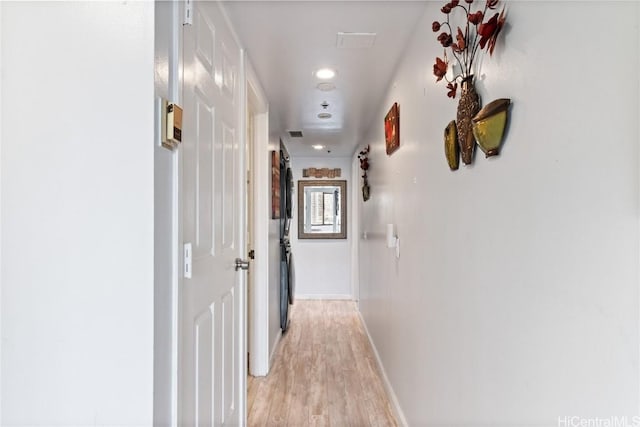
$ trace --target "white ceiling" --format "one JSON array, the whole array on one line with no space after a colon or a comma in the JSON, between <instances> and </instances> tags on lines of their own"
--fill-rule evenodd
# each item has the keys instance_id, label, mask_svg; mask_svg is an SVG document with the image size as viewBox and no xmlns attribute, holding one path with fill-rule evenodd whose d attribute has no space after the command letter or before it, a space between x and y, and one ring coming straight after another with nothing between
<instances>
[{"instance_id":1,"label":"white ceiling","mask_svg":"<svg viewBox=\"0 0 640 427\"><path fill-rule=\"evenodd\" d=\"M351 157L370 125L383 126L382 119L375 121L382 100L398 61L425 8L426 1L277 1L263 0L259 1L226 1L225 7L263 87L269 102L271 134L275 137L281 136L292 156ZM340 49L336 47L338 32L377 33L373 47L368 49ZM317 89L318 80L313 72L323 67L332 67L338 74L332 81L337 89L325 93ZM289 138L288 130L302 130L304 138ZM332 113L332 119L320 119L316 116L322 112ZM319 152L310 147L314 144L324 145L325 149ZM324 101L330 104L325 111L320 104Z\"/></svg>"}]
</instances>

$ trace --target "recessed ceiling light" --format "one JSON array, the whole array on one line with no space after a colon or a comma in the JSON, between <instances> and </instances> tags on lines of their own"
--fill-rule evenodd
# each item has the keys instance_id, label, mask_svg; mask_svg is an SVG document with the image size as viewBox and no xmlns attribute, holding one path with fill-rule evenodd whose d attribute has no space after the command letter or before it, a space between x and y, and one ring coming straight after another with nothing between
<instances>
[{"instance_id":1,"label":"recessed ceiling light","mask_svg":"<svg viewBox=\"0 0 640 427\"><path fill-rule=\"evenodd\" d=\"M325 147L323 145L319 145L319 144L317 145L313 145L312 148L314 148L316 150L321 150Z\"/></svg>"},{"instance_id":2,"label":"recessed ceiling light","mask_svg":"<svg viewBox=\"0 0 640 427\"><path fill-rule=\"evenodd\" d=\"M323 68L318 70L317 70L315 74L318 79L326 80L334 78L336 74L335 70L328 68Z\"/></svg>"},{"instance_id":3,"label":"recessed ceiling light","mask_svg":"<svg viewBox=\"0 0 640 427\"><path fill-rule=\"evenodd\" d=\"M336 89L336 85L330 82L322 82L318 84L317 87L318 90L327 92Z\"/></svg>"},{"instance_id":4,"label":"recessed ceiling light","mask_svg":"<svg viewBox=\"0 0 640 427\"><path fill-rule=\"evenodd\" d=\"M328 119L332 117L332 114L328 113L319 113L317 116L318 118L323 119Z\"/></svg>"}]
</instances>

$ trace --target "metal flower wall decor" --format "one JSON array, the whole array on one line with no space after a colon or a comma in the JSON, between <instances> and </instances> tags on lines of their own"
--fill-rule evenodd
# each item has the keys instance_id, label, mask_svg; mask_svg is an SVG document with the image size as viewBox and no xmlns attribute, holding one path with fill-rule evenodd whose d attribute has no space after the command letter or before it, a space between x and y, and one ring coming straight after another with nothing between
<instances>
[{"instance_id":1,"label":"metal flower wall decor","mask_svg":"<svg viewBox=\"0 0 640 427\"><path fill-rule=\"evenodd\" d=\"M370 197L370 188L368 183L368 179L367 172L369 169L369 162L368 158L370 147L368 144L363 150L359 152L358 157L360 163L360 167L363 172L362 179L363 177L363 184L362 189L363 201L368 201Z\"/></svg>"},{"instance_id":2,"label":"metal flower wall decor","mask_svg":"<svg viewBox=\"0 0 640 427\"><path fill-rule=\"evenodd\" d=\"M446 16L443 21L434 21L432 25L433 32L438 33L437 39L444 48L443 58L437 57L432 70L438 82L444 79L447 83L447 96L454 99L457 95L459 84L461 89L455 124L455 136L450 122L445 133L445 149L450 168L454 170L458 168L457 154L455 160L451 144L454 139L459 146L464 164L472 164L474 147L476 142L476 115L480 112L481 102L475 89L474 72L475 62L480 51L486 50L492 56L499 35L506 21L505 8L497 12L501 0L463 0L451 0L442 7L441 12ZM493 149L485 149L479 139L478 142L488 156L499 154L499 147L495 149L495 141L491 141ZM502 98L498 105L508 108L510 101ZM450 64L447 48L455 63ZM487 122L486 111L482 118L485 126ZM502 132L490 132L492 136L499 134L501 140ZM461 18L461 25L454 24L455 20ZM457 74L448 74L450 67ZM507 113L505 109L500 111Z\"/></svg>"},{"instance_id":3,"label":"metal flower wall decor","mask_svg":"<svg viewBox=\"0 0 640 427\"><path fill-rule=\"evenodd\" d=\"M464 5L458 0L452 0L441 8L442 13L446 15L446 20L442 22L434 21L431 28L435 32L442 31L437 38L445 50L443 59L437 57L434 66L434 74L438 81L445 79L448 83L448 97L455 98L458 86L457 82L473 76L473 69L474 61L479 50L487 49L492 56L495 47L497 38L506 20L503 7L501 13L496 13L485 21L486 13L497 8L499 0L487 0L478 10L473 11L474 3L481 3L474 0L464 0ZM446 76L449 65L446 49L450 48L452 55L460 65L461 71L450 80ZM455 31L454 26L451 21L453 16L459 12L463 13L464 19L463 28L458 25Z\"/></svg>"}]
</instances>

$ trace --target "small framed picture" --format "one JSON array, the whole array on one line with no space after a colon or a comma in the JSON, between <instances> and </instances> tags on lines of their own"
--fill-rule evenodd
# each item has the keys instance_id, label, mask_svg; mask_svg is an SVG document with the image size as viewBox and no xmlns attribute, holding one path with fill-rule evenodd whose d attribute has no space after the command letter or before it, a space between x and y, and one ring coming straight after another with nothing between
<instances>
[{"instance_id":1,"label":"small framed picture","mask_svg":"<svg viewBox=\"0 0 640 427\"><path fill-rule=\"evenodd\" d=\"M388 155L390 155L398 149L400 144L399 133L399 107L397 103L394 103L386 116L384 125L385 129L386 153Z\"/></svg>"}]
</instances>

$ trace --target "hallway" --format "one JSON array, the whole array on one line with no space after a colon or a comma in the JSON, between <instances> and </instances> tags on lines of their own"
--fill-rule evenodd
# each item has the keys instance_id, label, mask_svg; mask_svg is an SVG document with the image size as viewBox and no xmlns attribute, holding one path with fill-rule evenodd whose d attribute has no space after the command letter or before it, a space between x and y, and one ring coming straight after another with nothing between
<instances>
[{"instance_id":1,"label":"hallway","mask_svg":"<svg viewBox=\"0 0 640 427\"><path fill-rule=\"evenodd\" d=\"M291 325L279 344L270 374L266 377L248 377L248 426L276 425L301 426L393 426L397 425L378 370L374 355L356 309L355 303L351 301L313 301L299 300L292 306Z\"/></svg>"},{"instance_id":2,"label":"hallway","mask_svg":"<svg viewBox=\"0 0 640 427\"><path fill-rule=\"evenodd\" d=\"M221 0L77 1L0 1L0 426L133 426L146 427L362 425L435 427L609 425L640 418L640 0L610 1ZM346 181L345 200L316 192L316 227L337 225L336 208L345 209L345 239L304 239L304 183ZM508 108L491 117L476 116L476 131L505 123L498 153L476 144L466 128L456 144L458 113L477 101L481 110L497 100L510 99ZM290 331L280 339L280 290L289 272L296 278ZM265 376L273 353L270 377L248 378L247 368ZM291 173L281 174L278 164L289 157ZM472 164L459 160L462 139ZM289 226L290 254L282 233ZM290 270L283 260L294 255Z\"/></svg>"}]
</instances>

